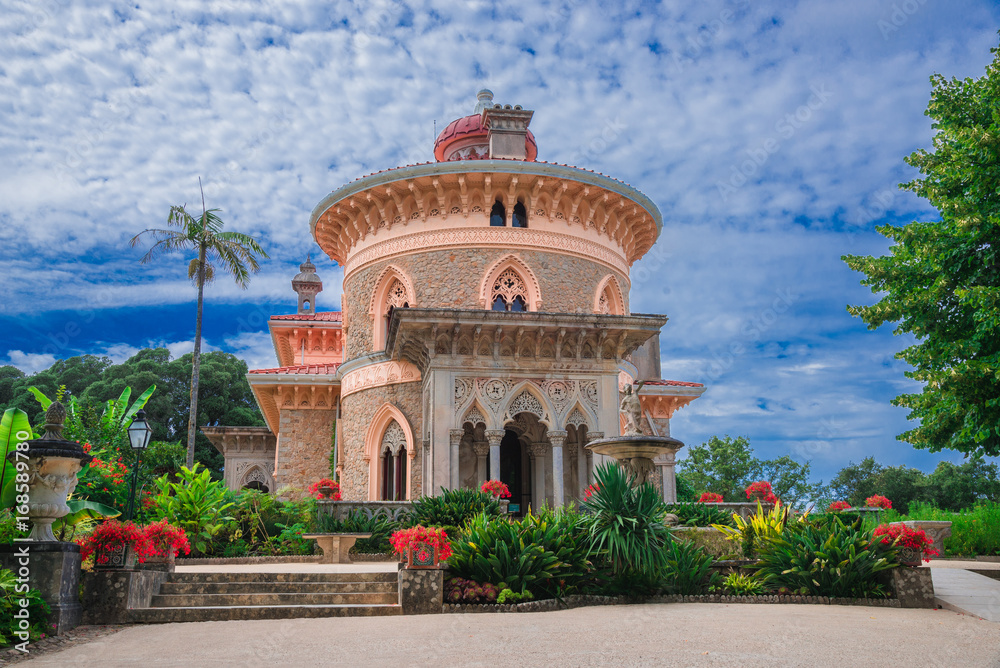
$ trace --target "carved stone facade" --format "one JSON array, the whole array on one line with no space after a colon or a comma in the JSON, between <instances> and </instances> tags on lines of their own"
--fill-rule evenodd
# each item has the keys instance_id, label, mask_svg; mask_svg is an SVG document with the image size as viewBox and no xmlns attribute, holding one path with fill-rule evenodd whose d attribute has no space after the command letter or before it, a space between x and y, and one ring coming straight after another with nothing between
<instances>
[{"instance_id":1,"label":"carved stone facade","mask_svg":"<svg viewBox=\"0 0 1000 668\"><path fill-rule=\"evenodd\" d=\"M597 457L584 448L595 434L619 434L619 385L637 378L628 355L657 337L666 317L630 314L629 271L657 240L662 223L658 209L646 196L620 181L580 168L536 162L537 146L527 127L533 112L485 105L476 114L449 125L435 144L436 163L403 167L357 179L328 195L313 211L309 228L325 254L344 267L342 312L304 312L271 318L270 327L280 367L250 372L250 381L271 430L277 434L273 483L303 489L323 476L337 475L344 500L392 500L436 493L440 488L476 487L489 477L507 481L513 491L512 508L566 502L582 497ZM672 399L670 387L654 391L652 426L699 393L689 387L684 398ZM514 125L490 125L509 111L520 119ZM242 473L251 484L268 471Z\"/></svg>"},{"instance_id":2,"label":"carved stone facade","mask_svg":"<svg viewBox=\"0 0 1000 668\"><path fill-rule=\"evenodd\" d=\"M274 474L276 438L267 427L202 427L201 430L224 457L224 481L231 490L236 491L246 488L252 488L268 492L276 491Z\"/></svg>"}]
</instances>

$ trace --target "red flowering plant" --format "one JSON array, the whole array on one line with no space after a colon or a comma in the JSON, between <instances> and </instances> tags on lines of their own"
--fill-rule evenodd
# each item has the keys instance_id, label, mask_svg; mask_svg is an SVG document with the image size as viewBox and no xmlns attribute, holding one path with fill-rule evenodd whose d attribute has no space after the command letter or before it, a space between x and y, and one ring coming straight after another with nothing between
<instances>
[{"instance_id":1,"label":"red flowering plant","mask_svg":"<svg viewBox=\"0 0 1000 668\"><path fill-rule=\"evenodd\" d=\"M482 492L490 494L496 499L505 498L510 498L511 496L508 486L500 480L487 480L482 484L481 489Z\"/></svg>"},{"instance_id":2,"label":"red flowering plant","mask_svg":"<svg viewBox=\"0 0 1000 668\"><path fill-rule=\"evenodd\" d=\"M123 462L118 460L102 459L99 452L90 463L78 475L79 480L76 492L78 497L121 509L127 507L130 487L127 483L129 471ZM89 452L90 444L84 443L84 450Z\"/></svg>"},{"instance_id":3,"label":"red flowering plant","mask_svg":"<svg viewBox=\"0 0 1000 668\"><path fill-rule=\"evenodd\" d=\"M145 531L132 522L121 522L113 519L109 519L96 526L92 533L86 537L77 541L81 548L81 555L84 560L93 554L97 565L101 565L109 563L114 552L120 549L122 545L131 546L138 563L142 563L153 554L152 548Z\"/></svg>"},{"instance_id":4,"label":"red flowering plant","mask_svg":"<svg viewBox=\"0 0 1000 668\"><path fill-rule=\"evenodd\" d=\"M600 490L600 486L595 483L588 486L584 492L585 500L589 500L592 495Z\"/></svg>"},{"instance_id":5,"label":"red flowering plant","mask_svg":"<svg viewBox=\"0 0 1000 668\"><path fill-rule=\"evenodd\" d=\"M774 493L770 483L766 481L759 481L750 484L745 490L748 500L774 504L776 505L781 502Z\"/></svg>"},{"instance_id":6,"label":"red flowering plant","mask_svg":"<svg viewBox=\"0 0 1000 668\"><path fill-rule=\"evenodd\" d=\"M704 492L697 501L703 503L723 503L723 497L721 494L710 492Z\"/></svg>"},{"instance_id":7,"label":"red flowering plant","mask_svg":"<svg viewBox=\"0 0 1000 668\"><path fill-rule=\"evenodd\" d=\"M939 555L939 551L932 547L934 541L927 536L923 529L913 529L903 524L893 523L895 524L882 524L875 528L872 534L874 539L881 538L880 543L884 545L893 545L899 548L905 548L919 553L924 561L929 561L931 557Z\"/></svg>"},{"instance_id":8,"label":"red flowering plant","mask_svg":"<svg viewBox=\"0 0 1000 668\"><path fill-rule=\"evenodd\" d=\"M852 508L851 504L845 501L833 501L828 507L828 512L837 512L845 510L848 510Z\"/></svg>"},{"instance_id":9,"label":"red flowering plant","mask_svg":"<svg viewBox=\"0 0 1000 668\"><path fill-rule=\"evenodd\" d=\"M185 555L190 554L191 547L184 529L169 524L166 519L145 526L145 535L150 545L149 556L167 559L183 552Z\"/></svg>"},{"instance_id":10,"label":"red flowering plant","mask_svg":"<svg viewBox=\"0 0 1000 668\"><path fill-rule=\"evenodd\" d=\"M337 501L341 500L340 484L328 478L324 478L312 484L309 488L310 495L319 500L330 500Z\"/></svg>"},{"instance_id":11,"label":"red flowering plant","mask_svg":"<svg viewBox=\"0 0 1000 668\"><path fill-rule=\"evenodd\" d=\"M892 503L888 498L877 494L869 497L865 500L866 507L869 507L885 509L892 509Z\"/></svg>"},{"instance_id":12,"label":"red flowering plant","mask_svg":"<svg viewBox=\"0 0 1000 668\"><path fill-rule=\"evenodd\" d=\"M390 542L396 553L405 558L409 549L428 551L432 547L437 549L439 561L446 561L451 555L451 549L449 539L445 530L433 527L428 528L420 525L411 528L395 531L390 538ZM421 554L421 560L426 560L429 554Z\"/></svg>"}]
</instances>

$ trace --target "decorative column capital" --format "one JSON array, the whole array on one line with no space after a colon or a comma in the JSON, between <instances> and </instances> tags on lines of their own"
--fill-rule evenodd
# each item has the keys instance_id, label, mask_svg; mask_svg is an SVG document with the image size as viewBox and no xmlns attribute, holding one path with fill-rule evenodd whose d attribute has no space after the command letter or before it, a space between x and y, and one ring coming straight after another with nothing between
<instances>
[{"instance_id":1,"label":"decorative column capital","mask_svg":"<svg viewBox=\"0 0 1000 668\"><path fill-rule=\"evenodd\" d=\"M543 442L533 442L528 447L529 457L536 458L546 457L550 449L549 443Z\"/></svg>"},{"instance_id":2,"label":"decorative column capital","mask_svg":"<svg viewBox=\"0 0 1000 668\"><path fill-rule=\"evenodd\" d=\"M553 431L549 431L547 435L553 447L562 447L568 435L567 431L563 430L557 430Z\"/></svg>"},{"instance_id":3,"label":"decorative column capital","mask_svg":"<svg viewBox=\"0 0 1000 668\"><path fill-rule=\"evenodd\" d=\"M486 430L484 434L488 440L489 446L499 446L505 434L505 430Z\"/></svg>"},{"instance_id":4,"label":"decorative column capital","mask_svg":"<svg viewBox=\"0 0 1000 668\"><path fill-rule=\"evenodd\" d=\"M465 434L465 429L449 429L450 444L454 446L460 445L461 441Z\"/></svg>"},{"instance_id":5,"label":"decorative column capital","mask_svg":"<svg viewBox=\"0 0 1000 668\"><path fill-rule=\"evenodd\" d=\"M486 457L489 453L489 449L490 445L488 441L474 441L473 444L473 449L477 457Z\"/></svg>"}]
</instances>

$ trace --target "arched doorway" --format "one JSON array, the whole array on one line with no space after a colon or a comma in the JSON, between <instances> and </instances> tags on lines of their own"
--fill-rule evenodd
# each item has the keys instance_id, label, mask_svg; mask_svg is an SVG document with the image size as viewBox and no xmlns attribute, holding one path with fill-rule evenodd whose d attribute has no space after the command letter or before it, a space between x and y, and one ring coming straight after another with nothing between
<instances>
[{"instance_id":1,"label":"arched doorway","mask_svg":"<svg viewBox=\"0 0 1000 668\"><path fill-rule=\"evenodd\" d=\"M526 458L522 456L524 448L518 433L510 429L506 429L500 445L500 480L507 484L511 494L510 503L517 505L518 509L514 514L520 514L524 512L530 500L530 484L525 473L525 465ZM488 471L489 477L492 478L492 471Z\"/></svg>"}]
</instances>

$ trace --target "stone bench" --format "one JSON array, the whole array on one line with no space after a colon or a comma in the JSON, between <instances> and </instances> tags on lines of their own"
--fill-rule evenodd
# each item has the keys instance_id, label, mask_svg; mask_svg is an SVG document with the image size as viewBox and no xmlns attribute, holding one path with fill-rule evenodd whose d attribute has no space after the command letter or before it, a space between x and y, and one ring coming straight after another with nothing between
<instances>
[{"instance_id":1,"label":"stone bench","mask_svg":"<svg viewBox=\"0 0 1000 668\"><path fill-rule=\"evenodd\" d=\"M320 562L325 564L340 563L352 563L349 552L357 540L371 537L372 533L327 533L323 534L303 534L304 539L314 539L323 551L323 557Z\"/></svg>"}]
</instances>

